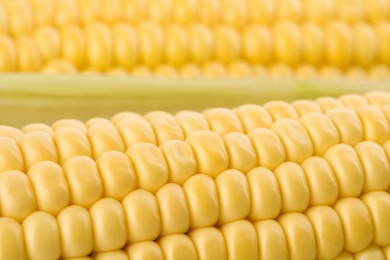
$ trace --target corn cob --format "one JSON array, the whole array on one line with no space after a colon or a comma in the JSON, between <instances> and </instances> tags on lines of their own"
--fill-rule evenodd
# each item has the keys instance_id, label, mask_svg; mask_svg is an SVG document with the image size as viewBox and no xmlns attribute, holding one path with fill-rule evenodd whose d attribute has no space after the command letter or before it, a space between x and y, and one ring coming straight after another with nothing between
<instances>
[{"instance_id":1,"label":"corn cob","mask_svg":"<svg viewBox=\"0 0 390 260\"><path fill-rule=\"evenodd\" d=\"M110 119L92 118L85 122L69 119L58 120L51 125L31 124L20 129L0 125L0 259L196 259L353 259L388 259L390 244L390 190L390 94L386 92L371 92L364 95L345 95L338 98L323 97L313 100L297 100L293 102L272 101L262 105L243 105L233 109L213 108L199 112L182 110L174 115L158 110L142 115L129 112L119 113Z\"/></svg>"},{"instance_id":2,"label":"corn cob","mask_svg":"<svg viewBox=\"0 0 390 260\"><path fill-rule=\"evenodd\" d=\"M264 0L259 1L247 0L214 1L172 0L159 1L117 0L101 0L97 1L83 0L55 1L36 0L0 1L0 47L1 53L0 72L41 72L51 74L72 74L76 73L126 75L168 77L270 77L285 78L296 77L300 78L343 77L356 79L369 78L388 78L390 60L388 43L390 34L389 15L390 3L386 0L342 1L338 0L318 1L280 0L276 1Z\"/></svg>"}]
</instances>

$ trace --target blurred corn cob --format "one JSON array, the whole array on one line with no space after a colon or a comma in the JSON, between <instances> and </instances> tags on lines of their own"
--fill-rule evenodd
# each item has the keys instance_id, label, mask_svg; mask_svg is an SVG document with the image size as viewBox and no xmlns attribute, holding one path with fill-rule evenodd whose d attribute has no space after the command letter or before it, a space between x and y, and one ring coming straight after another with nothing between
<instances>
[{"instance_id":1,"label":"blurred corn cob","mask_svg":"<svg viewBox=\"0 0 390 260\"><path fill-rule=\"evenodd\" d=\"M132 74L144 76L153 75L163 77L249 77L253 76L285 78L297 77L302 78L388 78L390 74L390 22L389 18L390 0L345 1L285 0L220 0L216 1L198 0L150 0L146 1L128 0L26 0L4 1L0 1L0 72L84 73Z\"/></svg>"}]
</instances>

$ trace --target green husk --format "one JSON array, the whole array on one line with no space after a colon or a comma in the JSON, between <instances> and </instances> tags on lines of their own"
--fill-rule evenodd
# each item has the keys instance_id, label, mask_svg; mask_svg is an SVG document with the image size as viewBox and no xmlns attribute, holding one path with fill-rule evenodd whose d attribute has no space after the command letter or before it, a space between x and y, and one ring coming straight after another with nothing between
<instances>
[{"instance_id":1,"label":"green husk","mask_svg":"<svg viewBox=\"0 0 390 260\"><path fill-rule=\"evenodd\" d=\"M351 93L362 94L374 90L390 90L390 81L319 80L265 79L257 78L235 79L172 79L138 78L127 76L88 76L82 75L58 76L10 74L0 76L0 124L21 127L30 123L44 123L51 124L58 119L73 118L85 121L93 117L103 117L108 118L119 112L126 111L132 111L144 114L150 111L161 110L173 113L182 110L194 110L199 111L212 107L226 107L230 108L244 104L262 104L272 100L292 101L298 99L313 99L323 96L338 96Z\"/></svg>"}]
</instances>

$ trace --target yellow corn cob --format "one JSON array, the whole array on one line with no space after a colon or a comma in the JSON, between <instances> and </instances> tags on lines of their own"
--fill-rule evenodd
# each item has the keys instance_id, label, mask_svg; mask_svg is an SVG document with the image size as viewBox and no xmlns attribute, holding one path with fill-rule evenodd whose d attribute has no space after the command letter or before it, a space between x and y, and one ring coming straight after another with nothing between
<instances>
[{"instance_id":1,"label":"yellow corn cob","mask_svg":"<svg viewBox=\"0 0 390 260\"><path fill-rule=\"evenodd\" d=\"M128 112L119 113L110 119L92 118L85 122L69 119L58 120L51 125L35 123L19 129L0 125L0 259L206 259L388 259L390 244L390 94L386 92L370 92L363 95L345 95L337 98L323 97L312 100L297 100L293 102L272 101L262 105L243 105L233 109L211 108L200 112L186 111L170 114L163 111L154 111L144 115Z\"/></svg>"},{"instance_id":2,"label":"yellow corn cob","mask_svg":"<svg viewBox=\"0 0 390 260\"><path fill-rule=\"evenodd\" d=\"M239 77L314 78L381 79L389 79L390 52L388 43L390 38L390 4L388 0L356 0L352 1L336 0L319 1L279 0L218 0L214 1L174 0L101 0L97 1L85 0L28 0L4 1L0 1L0 72L28 72L52 74L71 74L75 73L166 77L170 78L191 77Z\"/></svg>"}]
</instances>

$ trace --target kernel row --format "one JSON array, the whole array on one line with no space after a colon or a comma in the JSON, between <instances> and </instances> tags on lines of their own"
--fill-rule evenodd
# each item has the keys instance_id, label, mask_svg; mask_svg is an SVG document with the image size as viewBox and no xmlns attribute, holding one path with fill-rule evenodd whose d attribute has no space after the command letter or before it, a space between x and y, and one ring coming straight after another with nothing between
<instances>
[{"instance_id":1,"label":"kernel row","mask_svg":"<svg viewBox=\"0 0 390 260\"><path fill-rule=\"evenodd\" d=\"M113 150L123 152L138 149L146 149L158 155L162 153L174 164L178 159L169 155L177 148L189 158L194 158L193 151L198 158L198 165L191 161L192 168L200 167L204 174L210 171L201 167L201 160L207 161L207 155L202 157L203 149L212 153L209 146L210 142L220 150L218 162L224 162L219 165L233 165L244 172L256 163L258 156L260 165L272 169L285 159L299 163L312 155L323 156L328 149L334 145L341 143L354 146L363 141L371 141L384 146L387 152L390 135L390 96L383 92L369 92L365 96L347 95L338 98L324 97L313 100L301 100L290 103L279 101L271 101L263 105L244 105L233 109L221 108L208 109L201 112L189 111L181 111L174 115L160 111L151 112L143 116L135 113L126 112L115 115L111 120L100 118L93 118L84 123L76 120L59 120L51 126L40 124L26 125L22 130L0 125L1 153L5 159L0 163L0 171L11 170L27 171L38 161L51 161L62 165L69 159L75 156L85 156L96 159L105 152ZM153 145L145 148L133 148L141 142ZM260 138L274 140L272 146L267 146ZM261 152L266 147L280 156L267 156L268 150ZM214 171L211 175L218 174L218 168L210 167Z\"/></svg>"},{"instance_id":2,"label":"kernel row","mask_svg":"<svg viewBox=\"0 0 390 260\"><path fill-rule=\"evenodd\" d=\"M36 211L27 216L21 223L9 217L0 216L0 238L7 238L7 248L4 242L0 241L0 256L22 259L66 259L91 256L106 259L115 255L127 260L127 256L153 256L153 259L176 259L184 256L188 259L212 259L216 256L220 259L268 259L272 256L282 259L331 259L340 254L364 254L365 250L373 251L381 254L387 254L390 243L390 224L386 221L390 210L390 194L383 191L368 192L359 198L341 198L332 206L323 205L311 207L305 212L295 212L281 213L270 219L248 220L243 217L215 225L209 221L207 205L199 204L204 201L195 201L195 209L203 208L201 216L192 214L194 209L184 204L186 188L175 184L165 186L156 196L142 189L135 190L126 196L122 202L109 198L103 198L94 203L89 210L77 205L71 205L63 209L56 217L44 211ZM204 222L196 227L189 226L193 216ZM332 237L331 241L326 237Z\"/></svg>"},{"instance_id":3,"label":"kernel row","mask_svg":"<svg viewBox=\"0 0 390 260\"><path fill-rule=\"evenodd\" d=\"M194 24L187 27L176 24L161 25L155 22L144 22L133 25L126 23L117 23L111 26L101 23L91 23L84 28L76 26L68 26L61 29L49 26L39 28L30 35L15 36L0 35L0 53L2 57L0 71L5 72L25 72L70 73L81 72L90 73L108 72L114 74L130 72L135 75L146 75L150 73L172 76L179 74L193 76L200 74L215 76L248 74L253 75L264 74L262 67L273 65L266 74L285 77L295 73L303 77L316 75L316 67L325 67L320 74L336 74L341 70L346 70L347 75L355 76L364 75L364 70L371 67L373 76L388 73L390 62L390 21L371 25L363 23L350 26L340 21L331 21L322 26L312 23L299 25L293 22L280 22L271 26L253 25L240 30L227 26L208 27L201 24ZM333 71L327 68L326 66L334 67ZM383 65L379 69L375 69L377 65ZM176 72L180 67L180 73Z\"/></svg>"}]
</instances>

